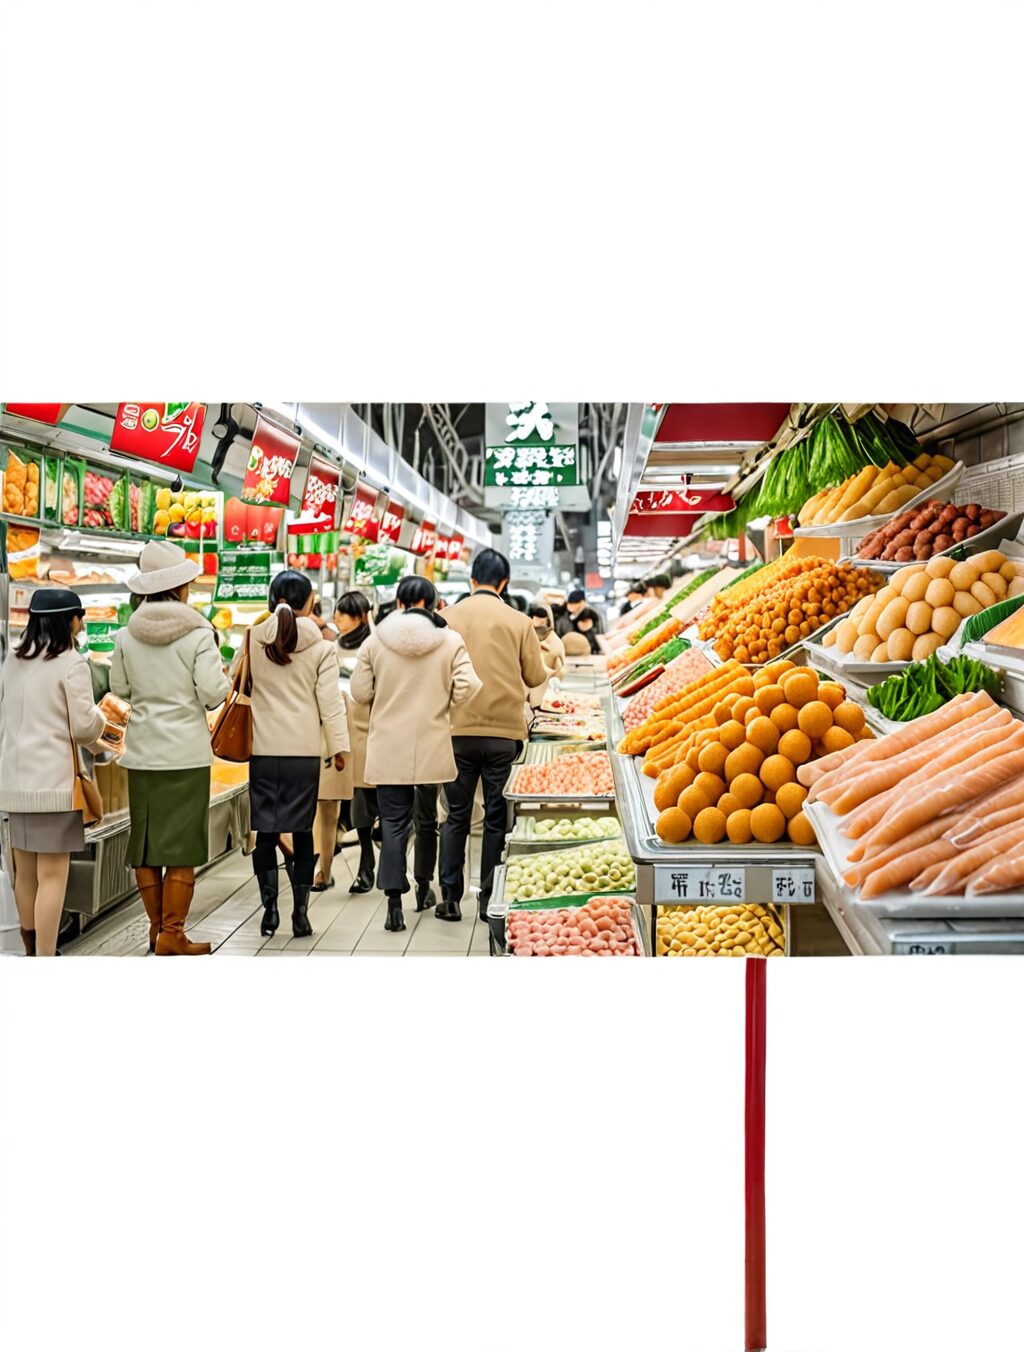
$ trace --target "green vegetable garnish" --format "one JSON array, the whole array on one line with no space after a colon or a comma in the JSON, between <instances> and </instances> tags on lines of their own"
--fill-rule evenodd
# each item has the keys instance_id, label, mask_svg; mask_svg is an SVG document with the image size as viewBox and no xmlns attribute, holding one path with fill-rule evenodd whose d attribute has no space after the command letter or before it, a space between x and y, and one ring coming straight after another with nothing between
<instances>
[{"instance_id":1,"label":"green vegetable garnish","mask_svg":"<svg viewBox=\"0 0 1024 1352\"><path fill-rule=\"evenodd\" d=\"M959 654L945 664L933 653L926 661L911 664L908 669L867 690L867 701L885 717L893 721L906 722L935 711L958 694L983 690L994 696L1002 687L999 673L977 660Z\"/></svg>"}]
</instances>

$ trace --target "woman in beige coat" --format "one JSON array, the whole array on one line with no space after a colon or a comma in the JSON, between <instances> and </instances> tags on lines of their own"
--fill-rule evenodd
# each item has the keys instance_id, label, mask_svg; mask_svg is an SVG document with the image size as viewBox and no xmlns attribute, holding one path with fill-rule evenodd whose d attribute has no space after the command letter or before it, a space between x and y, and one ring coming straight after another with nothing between
<instances>
[{"instance_id":1,"label":"woman in beige coat","mask_svg":"<svg viewBox=\"0 0 1024 1352\"><path fill-rule=\"evenodd\" d=\"M402 580L397 590L397 610L382 622L361 649L350 692L355 703L372 706L366 760L366 777L376 785L383 839L377 886L388 895L388 917L384 928L394 932L406 929L401 898L409 889L405 855L412 824L417 786L428 787L451 782L457 775L451 739L450 709L474 697L482 688L461 637L449 629L434 611L437 594L432 582L413 575Z\"/></svg>"},{"instance_id":2,"label":"woman in beige coat","mask_svg":"<svg viewBox=\"0 0 1024 1352\"><path fill-rule=\"evenodd\" d=\"M314 597L308 577L287 569L272 579L269 600L271 616L250 631L250 650L253 753L250 763L249 786L252 826L257 835L253 859L264 908L261 934L272 935L279 926L277 846L281 834L292 835L294 856L291 877L293 896L292 928L295 938L313 934L307 911L316 862L313 841L322 752L333 759L336 769L343 770L350 741L338 684L339 668L334 646L324 642L318 628L309 617Z\"/></svg>"},{"instance_id":3,"label":"woman in beige coat","mask_svg":"<svg viewBox=\"0 0 1024 1352\"><path fill-rule=\"evenodd\" d=\"M538 601L531 606L529 612L530 619L539 640L543 659L548 675L548 681L528 691L528 700L532 709L538 709L541 705L551 679L562 679L565 669L565 648L562 640L556 632L552 609L546 602Z\"/></svg>"}]
</instances>

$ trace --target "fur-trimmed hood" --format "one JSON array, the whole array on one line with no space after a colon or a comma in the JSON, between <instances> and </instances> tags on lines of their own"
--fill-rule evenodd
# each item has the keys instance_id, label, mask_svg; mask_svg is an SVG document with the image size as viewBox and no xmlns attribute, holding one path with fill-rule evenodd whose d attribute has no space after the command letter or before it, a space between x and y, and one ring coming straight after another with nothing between
<instances>
[{"instance_id":1,"label":"fur-trimmed hood","mask_svg":"<svg viewBox=\"0 0 1024 1352\"><path fill-rule=\"evenodd\" d=\"M138 641L153 646L166 646L196 630L213 628L208 621L197 611L186 603L171 601L143 602L131 616L127 628Z\"/></svg>"},{"instance_id":2,"label":"fur-trimmed hood","mask_svg":"<svg viewBox=\"0 0 1024 1352\"><path fill-rule=\"evenodd\" d=\"M375 633L382 644L394 653L407 656L422 656L434 651L446 641L447 625L435 624L434 617L427 612L395 611L376 627Z\"/></svg>"}]
</instances>

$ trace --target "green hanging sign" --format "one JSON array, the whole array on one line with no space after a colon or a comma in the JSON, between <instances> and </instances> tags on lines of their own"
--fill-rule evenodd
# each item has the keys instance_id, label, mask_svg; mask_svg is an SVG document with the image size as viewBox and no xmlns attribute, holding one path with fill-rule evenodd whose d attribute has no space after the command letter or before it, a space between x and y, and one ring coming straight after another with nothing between
<instances>
[{"instance_id":1,"label":"green hanging sign","mask_svg":"<svg viewBox=\"0 0 1024 1352\"><path fill-rule=\"evenodd\" d=\"M269 590L272 553L265 551L237 550L221 550L214 596L216 602L242 602L265 601Z\"/></svg>"},{"instance_id":2,"label":"green hanging sign","mask_svg":"<svg viewBox=\"0 0 1024 1352\"><path fill-rule=\"evenodd\" d=\"M355 579L376 586L391 585L400 581L407 570L402 554L385 546L368 546L365 550L355 561Z\"/></svg>"}]
</instances>

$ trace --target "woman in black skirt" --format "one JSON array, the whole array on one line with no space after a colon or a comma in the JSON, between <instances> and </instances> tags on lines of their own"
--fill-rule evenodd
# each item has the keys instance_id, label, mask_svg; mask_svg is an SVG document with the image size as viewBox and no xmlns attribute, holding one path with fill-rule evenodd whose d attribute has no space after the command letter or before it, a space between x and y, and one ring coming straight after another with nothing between
<instances>
[{"instance_id":1,"label":"woman in black skirt","mask_svg":"<svg viewBox=\"0 0 1024 1352\"><path fill-rule=\"evenodd\" d=\"M292 835L294 856L291 878L293 897L292 928L295 938L313 934L307 911L316 863L313 840L323 746L339 770L344 769L350 739L339 687L339 669L335 646L324 642L316 624L309 618L315 598L307 576L287 569L274 577L269 592L270 618L251 629L250 656L252 687L253 753L250 763L249 784L252 826L257 836L253 859L264 908L261 934L272 935L279 926L277 845L280 834Z\"/></svg>"}]
</instances>

